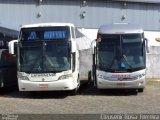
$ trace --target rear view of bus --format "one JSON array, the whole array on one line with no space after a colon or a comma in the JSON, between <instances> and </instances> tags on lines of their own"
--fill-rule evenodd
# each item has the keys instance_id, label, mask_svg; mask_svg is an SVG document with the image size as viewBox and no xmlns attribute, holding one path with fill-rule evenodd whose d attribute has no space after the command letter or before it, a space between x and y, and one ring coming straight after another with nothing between
<instances>
[{"instance_id":1,"label":"rear view of bus","mask_svg":"<svg viewBox=\"0 0 160 120\"><path fill-rule=\"evenodd\" d=\"M133 24L113 24L109 25L104 25L99 28L95 47L94 48L94 71L95 76L94 76L96 83L98 89L136 89L140 92L143 92L145 85L146 63L146 49L145 47L146 43L146 39L144 39L143 32L142 28L140 26Z\"/></svg>"}]
</instances>

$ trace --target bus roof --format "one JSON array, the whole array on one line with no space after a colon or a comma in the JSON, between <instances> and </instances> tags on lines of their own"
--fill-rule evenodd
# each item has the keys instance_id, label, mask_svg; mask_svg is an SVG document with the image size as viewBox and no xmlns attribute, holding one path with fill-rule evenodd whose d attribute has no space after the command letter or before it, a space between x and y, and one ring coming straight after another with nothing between
<instances>
[{"instance_id":1,"label":"bus roof","mask_svg":"<svg viewBox=\"0 0 160 120\"><path fill-rule=\"evenodd\" d=\"M116 24L109 24L100 26L99 31L98 29L98 34L122 34L137 33L143 33L143 30L139 25L135 24L122 23L118 23Z\"/></svg>"},{"instance_id":2,"label":"bus roof","mask_svg":"<svg viewBox=\"0 0 160 120\"><path fill-rule=\"evenodd\" d=\"M39 23L35 24L32 24L24 25L20 28L27 28L40 27L46 27L59 26L70 26L74 27L75 26L71 23Z\"/></svg>"}]
</instances>

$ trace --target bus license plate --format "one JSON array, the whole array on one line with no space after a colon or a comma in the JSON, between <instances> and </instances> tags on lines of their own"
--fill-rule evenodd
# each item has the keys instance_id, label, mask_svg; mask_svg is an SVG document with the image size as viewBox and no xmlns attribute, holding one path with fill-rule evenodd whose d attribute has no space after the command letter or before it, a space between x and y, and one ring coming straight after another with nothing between
<instances>
[{"instance_id":1,"label":"bus license plate","mask_svg":"<svg viewBox=\"0 0 160 120\"><path fill-rule=\"evenodd\" d=\"M48 88L48 84L39 84L39 87L42 88Z\"/></svg>"},{"instance_id":2,"label":"bus license plate","mask_svg":"<svg viewBox=\"0 0 160 120\"><path fill-rule=\"evenodd\" d=\"M125 83L117 83L117 86L122 87L126 86L125 85Z\"/></svg>"}]
</instances>

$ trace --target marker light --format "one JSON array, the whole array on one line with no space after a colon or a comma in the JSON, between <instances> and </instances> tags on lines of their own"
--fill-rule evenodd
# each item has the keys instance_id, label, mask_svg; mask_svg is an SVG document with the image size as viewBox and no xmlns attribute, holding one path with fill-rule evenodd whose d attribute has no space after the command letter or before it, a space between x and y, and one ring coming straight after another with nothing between
<instances>
[{"instance_id":1,"label":"marker light","mask_svg":"<svg viewBox=\"0 0 160 120\"><path fill-rule=\"evenodd\" d=\"M102 35L98 34L97 37L97 41L100 42L101 42L102 38Z\"/></svg>"}]
</instances>

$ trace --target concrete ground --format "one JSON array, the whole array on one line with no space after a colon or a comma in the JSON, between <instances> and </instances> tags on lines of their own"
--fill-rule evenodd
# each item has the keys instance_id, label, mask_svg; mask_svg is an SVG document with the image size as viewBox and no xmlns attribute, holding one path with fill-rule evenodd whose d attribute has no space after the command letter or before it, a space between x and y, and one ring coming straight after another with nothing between
<instances>
[{"instance_id":1,"label":"concrete ground","mask_svg":"<svg viewBox=\"0 0 160 120\"><path fill-rule=\"evenodd\" d=\"M144 114L142 113L149 114L159 114L160 112L160 82L154 81L148 81L143 93L137 93L136 91L124 90L107 90L102 93L94 87L86 84L81 87L77 96L72 96L67 92L41 92L33 94L31 94L27 92L20 92L15 89L5 90L1 90L0 95L0 113L3 114L52 114L106 114Z\"/></svg>"}]
</instances>

